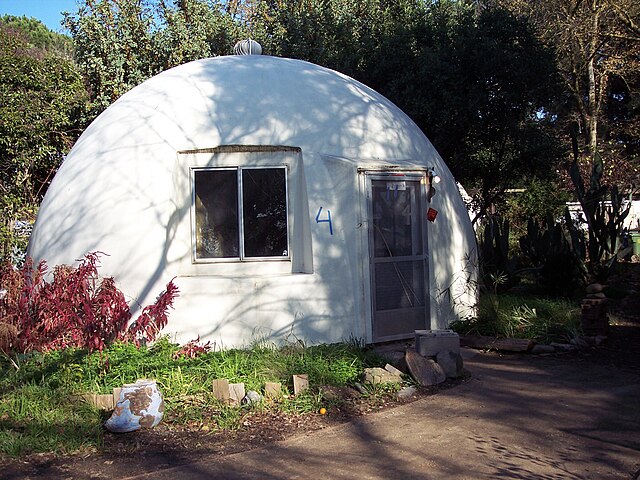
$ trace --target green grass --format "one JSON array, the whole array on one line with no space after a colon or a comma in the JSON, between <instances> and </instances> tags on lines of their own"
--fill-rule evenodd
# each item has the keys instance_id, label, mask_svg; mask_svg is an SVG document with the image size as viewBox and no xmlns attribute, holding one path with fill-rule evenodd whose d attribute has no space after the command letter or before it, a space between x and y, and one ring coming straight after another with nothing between
<instances>
[{"instance_id":1,"label":"green grass","mask_svg":"<svg viewBox=\"0 0 640 480\"><path fill-rule=\"evenodd\" d=\"M113 388L144 378L155 379L165 399L166 408L163 423L175 426L195 427L206 425L210 428L232 430L240 427L247 408L221 404L212 394L212 379L225 378L232 383L245 383L245 389L263 392L265 382L281 382L284 396L276 401L265 402L255 408L271 408L294 413L314 412L329 401L323 397L321 385L346 386L357 382L365 367L384 365L384 360L356 341L308 347L299 342L280 347L260 341L248 348L206 352L193 359L175 356L178 346L163 338L149 348L120 343L114 344L101 354L72 349L44 353L35 352L25 355L0 356L0 454L13 457L40 452L66 453L99 448L102 444L105 414L78 400L79 393L111 393ZM293 396L292 378L293 374L307 374L311 388L305 393Z\"/></svg>"},{"instance_id":2,"label":"green grass","mask_svg":"<svg viewBox=\"0 0 640 480\"><path fill-rule=\"evenodd\" d=\"M470 319L453 323L452 328L460 334L472 334L502 337L525 338L535 340L540 343L561 342L567 342L580 331L580 307L575 303L567 300L507 294L488 294L481 297L480 301L478 318Z\"/></svg>"}]
</instances>

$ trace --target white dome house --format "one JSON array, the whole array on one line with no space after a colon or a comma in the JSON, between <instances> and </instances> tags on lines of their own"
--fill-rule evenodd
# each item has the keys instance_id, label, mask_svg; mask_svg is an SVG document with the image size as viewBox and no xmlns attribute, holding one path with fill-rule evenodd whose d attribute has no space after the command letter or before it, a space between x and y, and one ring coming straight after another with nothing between
<instances>
[{"instance_id":1,"label":"white dome house","mask_svg":"<svg viewBox=\"0 0 640 480\"><path fill-rule=\"evenodd\" d=\"M102 113L83 133L57 173L43 201L31 238L28 254L51 265L71 264L89 252L102 251L100 274L114 277L121 290L131 298L132 308L150 303L173 277L180 290L164 332L177 341L210 340L224 347L244 346L257 339L279 341L293 336L309 344L330 343L356 337L370 343L414 337L414 330L447 328L451 321L470 315L476 304L477 251L472 226L452 174L420 129L390 101L362 84L340 73L303 61L258 55L235 55L195 61L161 73L129 91Z\"/></svg>"}]
</instances>

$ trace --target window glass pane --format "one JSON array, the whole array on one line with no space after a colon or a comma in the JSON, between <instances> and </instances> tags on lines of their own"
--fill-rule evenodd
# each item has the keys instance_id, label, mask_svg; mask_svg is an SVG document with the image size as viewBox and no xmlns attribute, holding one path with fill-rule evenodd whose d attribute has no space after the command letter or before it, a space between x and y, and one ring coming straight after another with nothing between
<instances>
[{"instance_id":1,"label":"window glass pane","mask_svg":"<svg viewBox=\"0 0 640 480\"><path fill-rule=\"evenodd\" d=\"M286 170L282 168L263 168L259 169L242 169L242 197L244 241L244 257L253 257L288 256L287 214L286 193Z\"/></svg>"},{"instance_id":2,"label":"window glass pane","mask_svg":"<svg viewBox=\"0 0 640 480\"><path fill-rule=\"evenodd\" d=\"M195 188L195 218L196 258L226 258L239 256L239 226L237 206L238 198L237 170L196 170L194 182Z\"/></svg>"}]
</instances>

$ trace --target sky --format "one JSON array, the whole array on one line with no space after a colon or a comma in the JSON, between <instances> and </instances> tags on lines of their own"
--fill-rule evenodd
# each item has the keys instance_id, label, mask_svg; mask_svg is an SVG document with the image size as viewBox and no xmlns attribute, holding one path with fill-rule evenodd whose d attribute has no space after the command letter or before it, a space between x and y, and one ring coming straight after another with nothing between
<instances>
[{"instance_id":1,"label":"sky","mask_svg":"<svg viewBox=\"0 0 640 480\"><path fill-rule=\"evenodd\" d=\"M0 0L0 16L9 14L8 15L33 17L43 22L50 30L60 33L64 33L60 23L63 19L61 12L65 11L72 12L77 11L76 0Z\"/></svg>"}]
</instances>

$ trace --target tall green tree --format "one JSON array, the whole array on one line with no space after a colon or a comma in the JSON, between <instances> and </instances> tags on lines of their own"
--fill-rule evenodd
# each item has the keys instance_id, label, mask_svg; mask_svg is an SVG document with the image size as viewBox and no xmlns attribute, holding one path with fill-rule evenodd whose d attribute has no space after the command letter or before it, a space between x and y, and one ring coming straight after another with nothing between
<instances>
[{"instance_id":1,"label":"tall green tree","mask_svg":"<svg viewBox=\"0 0 640 480\"><path fill-rule=\"evenodd\" d=\"M222 54L230 54L236 41L243 37L242 26L236 19L238 8L232 10L229 3L200 0L84 0L75 12L66 12L64 22L74 41L77 62L89 87L92 103L91 115L95 117L124 93L148 78L166 69L194 60Z\"/></svg>"},{"instance_id":2,"label":"tall green tree","mask_svg":"<svg viewBox=\"0 0 640 480\"><path fill-rule=\"evenodd\" d=\"M25 16L18 17L10 15L0 16L0 22L5 25L21 32L30 46L48 51L64 58L73 59L73 43L69 36L51 31L40 21L34 18L29 18Z\"/></svg>"},{"instance_id":3,"label":"tall green tree","mask_svg":"<svg viewBox=\"0 0 640 480\"><path fill-rule=\"evenodd\" d=\"M618 184L626 188L640 185L640 146L637 140L640 129L640 3L634 0L539 0L531 2L520 0L499 0L501 4L512 11L528 18L533 24L540 39L554 48L556 63L563 79L566 98L565 122L570 125L563 130L572 134L578 142L579 152L582 164L591 165L596 161L603 161L603 180L605 184ZM590 167L582 169L588 173Z\"/></svg>"},{"instance_id":4,"label":"tall green tree","mask_svg":"<svg viewBox=\"0 0 640 480\"><path fill-rule=\"evenodd\" d=\"M64 25L70 32L74 42L76 62L89 88L91 103L90 113L93 118L124 93L158 71L154 64L156 55L151 38L151 29L154 24L153 11L146 0L87 0L80 5L76 13L64 12Z\"/></svg>"},{"instance_id":5,"label":"tall green tree","mask_svg":"<svg viewBox=\"0 0 640 480\"><path fill-rule=\"evenodd\" d=\"M171 4L163 0L159 5L156 15L162 19L163 28L156 30L153 35L154 45L159 54L157 67L163 70L194 60L215 56L232 54L235 43L246 35L246 29L240 19L244 17L241 13L243 5L215 2L209 2L202 0L182 0L176 1Z\"/></svg>"},{"instance_id":6,"label":"tall green tree","mask_svg":"<svg viewBox=\"0 0 640 480\"><path fill-rule=\"evenodd\" d=\"M504 9L494 8L478 11L474 3L458 1L435 1L409 24L397 26L395 32L387 37L388 48L379 50L377 60L380 83L375 87L394 101L420 125L447 162L457 179L473 194L479 219L490 206L503 201L505 189L521 186L531 178L553 179L555 165L562 159L562 151L553 134L557 118L553 111L558 90L558 79L551 51L538 41L525 19L518 18Z\"/></svg>"},{"instance_id":7,"label":"tall green tree","mask_svg":"<svg viewBox=\"0 0 640 480\"><path fill-rule=\"evenodd\" d=\"M83 126L81 122L86 101L86 89L79 73L72 62L34 46L21 32L0 22L0 209L2 213L2 223L0 233L0 259L10 258L18 239L15 234L16 222L33 220L39 203L53 175ZM26 245L17 245L18 249Z\"/></svg>"}]
</instances>

